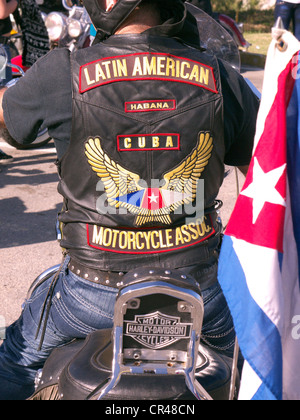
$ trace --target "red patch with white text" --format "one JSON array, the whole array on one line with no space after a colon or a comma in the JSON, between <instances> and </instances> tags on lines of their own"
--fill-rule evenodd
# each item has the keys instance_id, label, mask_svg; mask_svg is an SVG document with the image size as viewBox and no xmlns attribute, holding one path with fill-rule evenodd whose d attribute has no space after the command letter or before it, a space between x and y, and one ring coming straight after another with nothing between
<instances>
[{"instance_id":1,"label":"red patch with white text","mask_svg":"<svg viewBox=\"0 0 300 420\"><path fill-rule=\"evenodd\" d=\"M180 134L174 133L170 133L168 134L148 134L126 135L120 135L117 137L118 151L122 152L127 151L145 151L168 150L180 150Z\"/></svg>"},{"instance_id":2,"label":"red patch with white text","mask_svg":"<svg viewBox=\"0 0 300 420\"><path fill-rule=\"evenodd\" d=\"M174 100L153 100L149 101L142 101L126 102L125 105L125 112L130 113L148 112L161 111L171 111L176 110L176 101Z\"/></svg>"},{"instance_id":3,"label":"red patch with white text","mask_svg":"<svg viewBox=\"0 0 300 420\"><path fill-rule=\"evenodd\" d=\"M79 78L79 92L83 93L95 88L112 83L128 81L140 81L149 80L154 81L175 82L189 84L206 89L214 93L218 93L214 72L213 68L205 64L186 58L174 56L170 54L152 53L139 53L113 57L106 57L90 63L85 64L80 67Z\"/></svg>"}]
</instances>

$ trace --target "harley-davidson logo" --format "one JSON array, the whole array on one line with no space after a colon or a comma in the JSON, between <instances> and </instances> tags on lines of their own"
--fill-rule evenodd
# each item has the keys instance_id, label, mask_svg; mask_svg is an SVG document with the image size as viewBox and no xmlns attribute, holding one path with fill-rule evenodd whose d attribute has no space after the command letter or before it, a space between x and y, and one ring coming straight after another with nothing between
<instances>
[{"instance_id":1,"label":"harley-davidson logo","mask_svg":"<svg viewBox=\"0 0 300 420\"><path fill-rule=\"evenodd\" d=\"M182 339L189 339L191 335L191 330L192 324L184 323L180 323L180 317L175 317L163 314L158 311L153 313L145 315L136 315L134 321L125 321L126 327L125 335L130 337L146 347L152 349L160 349L168 346Z\"/></svg>"}]
</instances>

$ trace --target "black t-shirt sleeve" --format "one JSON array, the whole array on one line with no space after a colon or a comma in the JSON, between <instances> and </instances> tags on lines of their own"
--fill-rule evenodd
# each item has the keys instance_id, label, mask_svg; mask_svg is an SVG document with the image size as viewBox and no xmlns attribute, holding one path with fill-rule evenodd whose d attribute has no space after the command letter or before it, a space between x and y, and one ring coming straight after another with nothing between
<instances>
[{"instance_id":1,"label":"black t-shirt sleeve","mask_svg":"<svg viewBox=\"0 0 300 420\"><path fill-rule=\"evenodd\" d=\"M12 24L10 18L11 17L8 17L4 19L0 19L0 36L7 34L12 30Z\"/></svg>"},{"instance_id":2,"label":"black t-shirt sleeve","mask_svg":"<svg viewBox=\"0 0 300 420\"><path fill-rule=\"evenodd\" d=\"M224 101L224 131L226 151L225 158L225 164L232 166L243 166L249 164L252 156L257 116L259 105L259 100L248 85L242 76L224 62L220 62L220 67L222 90Z\"/></svg>"},{"instance_id":3,"label":"black t-shirt sleeve","mask_svg":"<svg viewBox=\"0 0 300 420\"><path fill-rule=\"evenodd\" d=\"M38 60L16 84L5 92L3 100L4 119L8 130L11 136L20 144L29 144L35 140L39 130L47 126L49 134L54 140L58 149L66 148L70 139L72 115L72 98L71 75L69 52L67 49L56 49ZM59 153L62 154L64 150Z\"/></svg>"}]
</instances>

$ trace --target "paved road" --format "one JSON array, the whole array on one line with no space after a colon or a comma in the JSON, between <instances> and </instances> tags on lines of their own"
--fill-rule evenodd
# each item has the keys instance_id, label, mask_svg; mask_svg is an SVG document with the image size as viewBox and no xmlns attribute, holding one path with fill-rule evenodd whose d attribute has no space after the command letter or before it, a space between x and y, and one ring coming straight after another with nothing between
<instances>
[{"instance_id":1,"label":"paved road","mask_svg":"<svg viewBox=\"0 0 300 420\"><path fill-rule=\"evenodd\" d=\"M11 148L0 140L0 148L14 156L14 161L10 164L0 167L0 290L0 330L4 318L7 326L19 316L22 302L31 283L45 269L59 263L61 259L61 251L56 240L54 224L57 212L61 205L61 199L56 189L58 180L55 163L55 150L52 143L43 148L30 151L19 151ZM221 212L224 222L226 223L233 208L237 195L235 172L233 169L226 179L219 196L226 204ZM263 73L261 70L251 70L243 69L243 75L251 80L257 88L261 90ZM240 176L239 181L241 186L244 177Z\"/></svg>"}]
</instances>

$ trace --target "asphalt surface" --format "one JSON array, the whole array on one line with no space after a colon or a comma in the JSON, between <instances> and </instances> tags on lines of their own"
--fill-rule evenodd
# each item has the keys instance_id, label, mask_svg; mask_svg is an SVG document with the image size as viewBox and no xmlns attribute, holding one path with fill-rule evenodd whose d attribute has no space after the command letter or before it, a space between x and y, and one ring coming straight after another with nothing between
<instances>
[{"instance_id":1,"label":"asphalt surface","mask_svg":"<svg viewBox=\"0 0 300 420\"><path fill-rule=\"evenodd\" d=\"M14 161L6 165L0 164L0 340L1 338L1 329L4 323L8 325L18 318L28 289L36 277L46 269L60 263L62 256L59 245L56 240L55 225L56 216L61 206L62 200L57 191L58 178L55 163L56 156L53 142L42 148L29 151L20 151L10 147L0 139L0 149L14 156ZM244 179L242 175L238 175L239 185L237 189L236 174L234 169L226 168L230 171L223 184L219 197L225 204L221 212L221 216L225 225L233 209L237 196L237 190L241 188ZM261 90L262 86L263 73L262 69L242 69L243 76L250 79L257 89Z\"/></svg>"}]
</instances>

